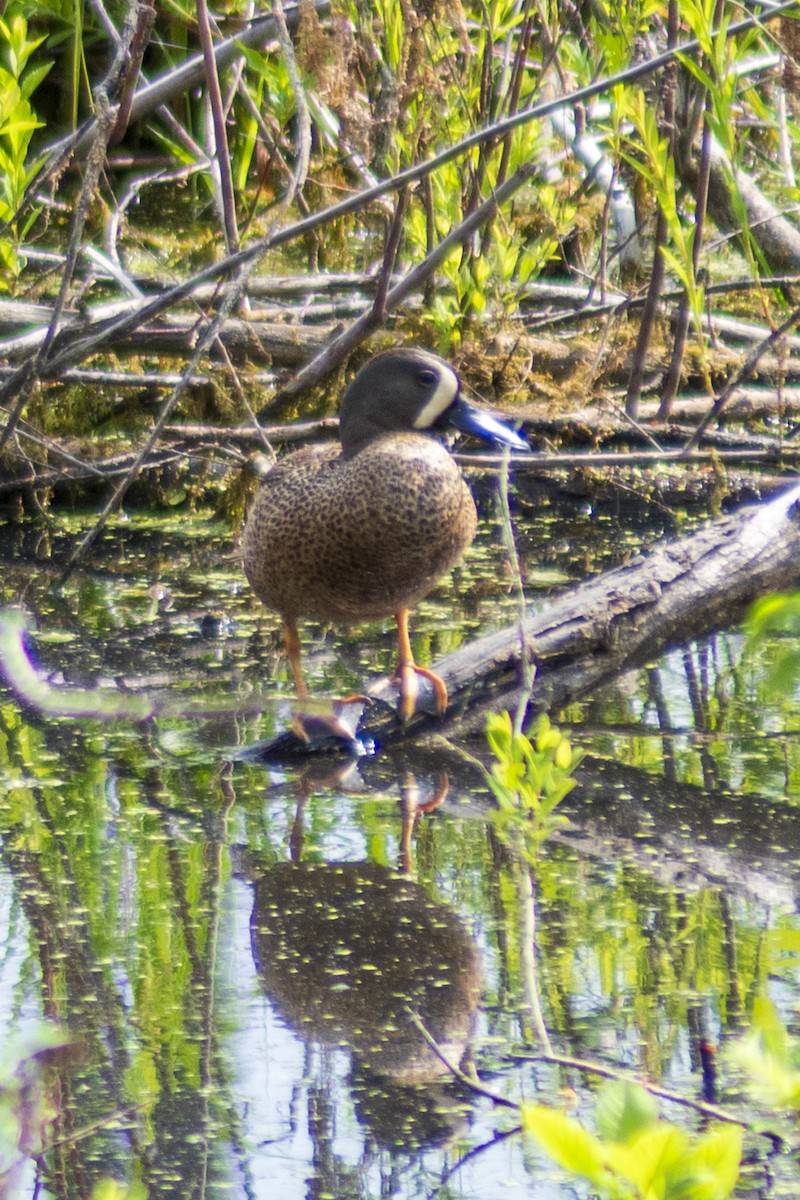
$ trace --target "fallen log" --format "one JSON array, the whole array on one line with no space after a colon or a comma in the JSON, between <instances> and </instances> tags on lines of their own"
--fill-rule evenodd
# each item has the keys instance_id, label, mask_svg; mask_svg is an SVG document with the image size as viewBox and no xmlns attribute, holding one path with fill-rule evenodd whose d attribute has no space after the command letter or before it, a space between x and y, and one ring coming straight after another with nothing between
<instances>
[{"instance_id":1,"label":"fallen log","mask_svg":"<svg viewBox=\"0 0 800 1200\"><path fill-rule=\"evenodd\" d=\"M554 713L631 669L642 667L672 648L739 622L752 602L763 594L796 586L800 580L800 484L767 502L760 502L713 521L691 535L662 543L625 565L584 582L516 625L503 628L463 647L433 665L447 686L450 698L445 721L448 732L462 737L482 728L489 711L526 704L529 714L545 710ZM384 742L396 733L366 711L364 733ZM537 674L530 690L521 683L522 653L529 655ZM410 731L433 727L436 718L420 712L411 722Z\"/></svg>"},{"instance_id":2,"label":"fallen log","mask_svg":"<svg viewBox=\"0 0 800 1200\"><path fill-rule=\"evenodd\" d=\"M638 429L625 414L623 404L611 398L607 403L596 403L555 412L551 404L532 403L514 407L514 416L524 421L526 432L535 436L568 437L573 441L592 442L614 436L629 437ZM800 387L777 388L760 385L738 387L718 417L718 427L760 419L780 417L795 418L800 410ZM678 422L693 422L705 416L714 401L707 394L682 393L673 403L669 422L656 420L660 402L656 399L645 399L640 402L637 420L655 440L668 436Z\"/></svg>"}]
</instances>

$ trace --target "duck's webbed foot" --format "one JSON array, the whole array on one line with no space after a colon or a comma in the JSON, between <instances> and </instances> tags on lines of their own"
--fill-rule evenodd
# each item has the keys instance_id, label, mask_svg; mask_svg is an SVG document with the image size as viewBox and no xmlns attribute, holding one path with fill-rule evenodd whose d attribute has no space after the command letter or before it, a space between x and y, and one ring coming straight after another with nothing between
<instances>
[{"instance_id":1,"label":"duck's webbed foot","mask_svg":"<svg viewBox=\"0 0 800 1200\"><path fill-rule=\"evenodd\" d=\"M391 679L399 688L398 714L402 723L406 724L417 710L419 695L419 677L428 680L433 689L437 713L441 716L446 712L448 700L447 688L441 677L431 670L412 662L399 663Z\"/></svg>"},{"instance_id":2,"label":"duck's webbed foot","mask_svg":"<svg viewBox=\"0 0 800 1200\"><path fill-rule=\"evenodd\" d=\"M417 665L414 659L410 641L408 626L408 608L401 608L395 615L397 625L399 648L398 665L390 681L399 685L399 698L398 713L402 723L406 724L418 709L419 677L427 679L432 686L438 714L444 716L448 701L448 692L444 682L433 670Z\"/></svg>"}]
</instances>

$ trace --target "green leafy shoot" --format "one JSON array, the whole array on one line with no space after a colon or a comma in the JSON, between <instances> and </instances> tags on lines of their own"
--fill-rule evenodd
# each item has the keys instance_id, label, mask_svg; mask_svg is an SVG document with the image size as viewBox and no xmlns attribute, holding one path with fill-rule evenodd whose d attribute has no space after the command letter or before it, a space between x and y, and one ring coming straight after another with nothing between
<instances>
[{"instance_id":1,"label":"green leafy shoot","mask_svg":"<svg viewBox=\"0 0 800 1200\"><path fill-rule=\"evenodd\" d=\"M787 698L791 696L800 678L800 593L774 593L758 600L751 609L746 624L747 639L744 652L751 656L769 644L770 648L770 658L765 686L770 692Z\"/></svg>"},{"instance_id":2,"label":"green leafy shoot","mask_svg":"<svg viewBox=\"0 0 800 1200\"><path fill-rule=\"evenodd\" d=\"M736 1124L720 1124L697 1136L658 1117L654 1099L640 1086L622 1080L610 1083L599 1093L596 1114L599 1136L585 1129L578 1121L551 1107L537 1104L523 1105L523 1128L526 1135L535 1140L560 1167L573 1176L586 1179L599 1194L615 1200L724 1200L731 1195L739 1177L743 1130Z\"/></svg>"},{"instance_id":3,"label":"green leafy shoot","mask_svg":"<svg viewBox=\"0 0 800 1200\"><path fill-rule=\"evenodd\" d=\"M16 14L0 20L0 223L7 227L0 239L0 263L6 270L0 270L0 280L13 282L24 268L26 260L18 248L39 213L34 209L21 224L16 218L37 165L30 153L30 143L34 131L42 126L30 103L30 97L47 76L52 64L29 65L29 60L45 38L29 39L27 22L22 15Z\"/></svg>"},{"instance_id":4,"label":"green leafy shoot","mask_svg":"<svg viewBox=\"0 0 800 1200\"><path fill-rule=\"evenodd\" d=\"M496 761L485 775L499 807L493 818L499 833L511 842L521 835L523 851L530 862L535 858L542 843L563 819L556 814L556 808L575 785L574 772L582 757L582 752L573 749L568 739L544 716L539 719L530 737L524 733L515 731L510 714L505 712L490 716L487 725L487 737Z\"/></svg>"}]
</instances>

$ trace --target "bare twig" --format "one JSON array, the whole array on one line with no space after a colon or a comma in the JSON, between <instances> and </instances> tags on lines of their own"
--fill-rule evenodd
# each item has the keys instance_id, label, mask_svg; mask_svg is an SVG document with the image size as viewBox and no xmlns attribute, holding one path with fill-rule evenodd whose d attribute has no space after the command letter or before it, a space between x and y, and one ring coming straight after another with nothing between
<instances>
[{"instance_id":1,"label":"bare twig","mask_svg":"<svg viewBox=\"0 0 800 1200\"><path fill-rule=\"evenodd\" d=\"M195 373L208 348L216 338L218 329L238 302L244 285L244 278L240 278L228 290L217 313L199 337L198 344L187 365L185 373L163 405L156 421L148 437L138 452L128 472L118 485L100 513L94 526L75 547L65 566L64 579L68 576L99 535L111 514L118 508L128 489L137 476L155 445L161 432L187 387L189 378ZM247 271L243 267L242 276Z\"/></svg>"},{"instance_id":2,"label":"bare twig","mask_svg":"<svg viewBox=\"0 0 800 1200\"><path fill-rule=\"evenodd\" d=\"M514 456L515 469L543 473L561 468L585 468L589 470L595 467L655 467L672 462L712 463L717 462L777 463L782 462L787 465L800 461L800 450L773 445L763 449L750 448L736 449L694 450L688 453L687 449L673 450L633 451L629 453L599 452L561 453L556 454L540 453L528 456L517 452ZM497 469L502 461L497 454L471 453L467 455L455 454L456 460L477 467Z\"/></svg>"},{"instance_id":3,"label":"bare twig","mask_svg":"<svg viewBox=\"0 0 800 1200\"><path fill-rule=\"evenodd\" d=\"M359 210L375 199L425 177L439 167L464 154L474 146L555 111L585 101L610 88L639 78L667 64L678 54L693 54L699 47L698 39L691 39L678 46L637 64L613 76L602 78L565 96L535 104L472 133L438 154L344 200L287 227L270 233L239 252L205 268L194 276L153 300L141 317L148 319L193 291L196 286L233 272L246 263L262 256L265 251L300 237L340 217ZM78 357L114 337L132 323L138 323L136 317L130 315L118 323L110 323L99 342L90 344L88 349L81 345L66 345L60 356L50 364L60 369L72 364ZM217 62L220 66L236 55L238 42L252 44L266 34L266 26L255 21L253 27L222 44L216 49ZM795 5L796 0L785 0L766 12L730 25L727 32L731 36L772 20ZM153 101L152 89L157 85L151 85L138 94L132 110L132 120L165 99L159 91L157 101ZM193 60L178 73L184 87L196 79L197 63ZM5 389L0 393L0 401L8 398L9 391ZM275 30L271 18L264 19L270 21L269 30ZM14 395L20 383L14 383Z\"/></svg>"},{"instance_id":4,"label":"bare twig","mask_svg":"<svg viewBox=\"0 0 800 1200\"><path fill-rule=\"evenodd\" d=\"M128 43L125 56L124 74L119 91L119 101L115 121L108 139L108 146L117 145L122 139L127 129L133 100L142 62L155 18L155 7L151 0L136 0L131 9L134 26L131 36L127 38L127 30L120 41Z\"/></svg>"},{"instance_id":5,"label":"bare twig","mask_svg":"<svg viewBox=\"0 0 800 1200\"><path fill-rule=\"evenodd\" d=\"M17 402L0 436L0 453L14 432L36 378L40 375L41 364L45 363L58 330L80 250L82 234L96 186L105 161L106 151L115 116L111 98L123 75L128 59L130 47L137 33L139 0L130 0L124 31L117 45L114 59L107 75L95 91L95 116L94 136L87 160L80 194L75 209L66 258L60 286L46 334L34 360L28 363L21 379Z\"/></svg>"},{"instance_id":6,"label":"bare twig","mask_svg":"<svg viewBox=\"0 0 800 1200\"><path fill-rule=\"evenodd\" d=\"M637 1077L631 1072L607 1066L596 1061L581 1059L566 1055L547 1053L513 1054L514 1061L540 1061L570 1068L587 1074L634 1083L656 1097L700 1113L712 1119L749 1128L751 1123L721 1107L704 1101L696 1100Z\"/></svg>"},{"instance_id":7,"label":"bare twig","mask_svg":"<svg viewBox=\"0 0 800 1200\"><path fill-rule=\"evenodd\" d=\"M372 310L374 319L376 323L382 322L386 311L386 301L398 252L400 247L403 231L403 223L406 207L407 193L404 188L398 194L394 214L387 233L383 260L377 282L377 288Z\"/></svg>"},{"instance_id":8,"label":"bare twig","mask_svg":"<svg viewBox=\"0 0 800 1200\"><path fill-rule=\"evenodd\" d=\"M657 207L651 275L648 287L635 347L625 403L625 411L632 418L636 418L644 379L646 356L655 323L656 314L664 284L665 268L663 249L666 245L669 231L667 217L661 203L656 201ZM670 162L674 164L676 142L675 119L675 100L677 83L675 63L670 63L664 72L662 83L662 117L669 141L667 152ZM677 40L677 0L670 0L668 26L668 46L673 47Z\"/></svg>"},{"instance_id":9,"label":"bare twig","mask_svg":"<svg viewBox=\"0 0 800 1200\"><path fill-rule=\"evenodd\" d=\"M205 78L204 58L201 52L140 89L133 98L129 124L133 124L182 95ZM241 55L242 47L261 45L276 35L274 16L259 16L214 47L214 54L218 70L222 70ZM47 152L45 164L32 182L33 189L37 191L52 172L54 163L74 154L83 155L91 144L94 130L94 119L90 119L76 132L53 144ZM321 16L326 15L330 7L328 0L315 0L316 12ZM293 5L286 17L293 24L299 17L299 6Z\"/></svg>"},{"instance_id":10,"label":"bare twig","mask_svg":"<svg viewBox=\"0 0 800 1200\"><path fill-rule=\"evenodd\" d=\"M707 205L710 174L712 135L709 120L712 103L710 94L706 94L700 156L695 194L694 235L691 266L693 281L697 280ZM662 395L658 419L667 420L679 388L691 315L689 297L686 293L679 308L675 326L671 359L662 387ZM677 26L677 0L670 0L670 30ZM715 20L719 20L722 4L717 0Z\"/></svg>"},{"instance_id":11,"label":"bare twig","mask_svg":"<svg viewBox=\"0 0 800 1200\"><path fill-rule=\"evenodd\" d=\"M684 452L687 456L698 445L705 431L714 420L719 412L730 399L739 384L751 376L758 362L770 348L774 346L780 339L800 322L800 307L797 307L780 325L761 341L742 366L738 369L720 394L687 443Z\"/></svg>"},{"instance_id":12,"label":"bare twig","mask_svg":"<svg viewBox=\"0 0 800 1200\"><path fill-rule=\"evenodd\" d=\"M657 203L657 210L654 243L654 253L649 284L639 327L626 396L625 409L629 416L636 418L644 376L647 350L649 346L665 275L665 266L662 248L666 243L668 230L666 217L661 205Z\"/></svg>"},{"instance_id":13,"label":"bare twig","mask_svg":"<svg viewBox=\"0 0 800 1200\"><path fill-rule=\"evenodd\" d=\"M228 253L233 253L239 248L239 241L231 166L222 96L206 0L197 0L198 28L203 57L207 90L214 132L214 146L209 156L214 168L214 173L218 182L224 234Z\"/></svg>"},{"instance_id":14,"label":"bare twig","mask_svg":"<svg viewBox=\"0 0 800 1200\"><path fill-rule=\"evenodd\" d=\"M283 201L286 206L302 191L307 176L310 158L311 140L311 118L284 11L282 0L273 0L273 14L279 41L295 103L297 123L297 152L291 187Z\"/></svg>"}]
</instances>

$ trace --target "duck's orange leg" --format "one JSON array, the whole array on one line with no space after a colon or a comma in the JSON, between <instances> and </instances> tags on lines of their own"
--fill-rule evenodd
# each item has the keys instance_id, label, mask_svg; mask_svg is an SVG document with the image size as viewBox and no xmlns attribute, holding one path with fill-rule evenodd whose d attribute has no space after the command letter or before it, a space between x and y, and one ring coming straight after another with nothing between
<instances>
[{"instance_id":1,"label":"duck's orange leg","mask_svg":"<svg viewBox=\"0 0 800 1200\"><path fill-rule=\"evenodd\" d=\"M301 657L301 648L297 626L295 622L286 620L284 624L284 636L286 652L292 672L297 696L299 700L307 700L311 697L303 676Z\"/></svg>"},{"instance_id":2,"label":"duck's orange leg","mask_svg":"<svg viewBox=\"0 0 800 1200\"><path fill-rule=\"evenodd\" d=\"M447 708L448 696L446 685L442 679L432 671L415 663L410 641L408 625L408 608L402 608L394 615L397 625L399 648L398 664L392 679L399 684L400 694L399 714L402 722L406 723L415 712L418 693L417 676L422 676L429 680L434 690L438 714L443 715Z\"/></svg>"},{"instance_id":3,"label":"duck's orange leg","mask_svg":"<svg viewBox=\"0 0 800 1200\"><path fill-rule=\"evenodd\" d=\"M356 726L360 713L345 715L347 707L357 701L368 703L368 697L358 695L344 698L332 704L333 711L329 713L312 711L305 712L301 707L292 713L292 729L299 740L307 744L310 752L318 748L329 749L331 736L343 744L345 749L352 753L352 747L357 746ZM297 699L302 703L311 701L311 694L306 684L302 668L300 641L296 623L287 619L284 623L284 637L286 652L292 671Z\"/></svg>"}]
</instances>

